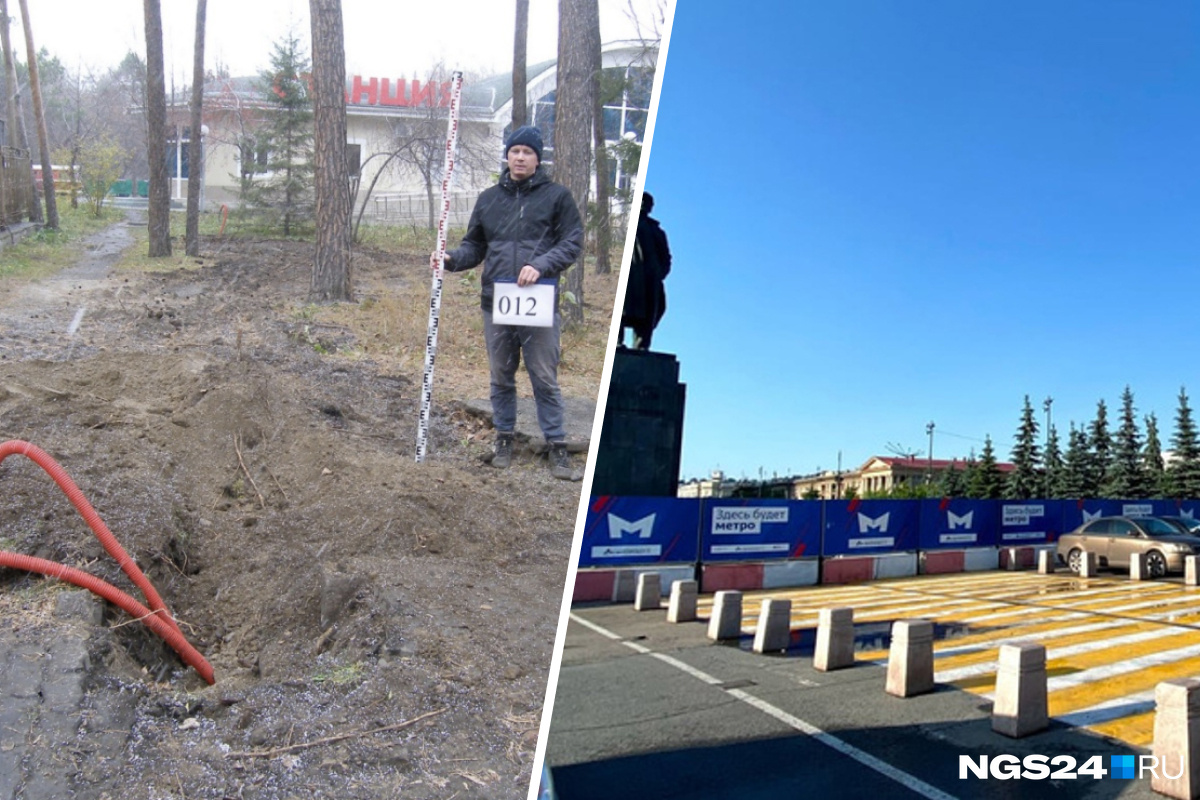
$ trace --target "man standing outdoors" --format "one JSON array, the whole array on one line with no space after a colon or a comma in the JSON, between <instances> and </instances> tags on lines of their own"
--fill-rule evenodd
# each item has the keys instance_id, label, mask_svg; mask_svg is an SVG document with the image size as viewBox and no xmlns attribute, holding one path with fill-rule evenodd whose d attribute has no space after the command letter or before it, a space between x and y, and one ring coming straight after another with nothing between
<instances>
[{"instance_id":1,"label":"man standing outdoors","mask_svg":"<svg viewBox=\"0 0 1200 800\"><path fill-rule=\"evenodd\" d=\"M556 291L553 325L544 327L493 324L494 282L515 281L520 288L558 277L576 261L582 251L584 235L580 214L568 189L552 181L540 164L544 144L539 128L524 126L512 131L505 144L507 165L496 185L481 192L460 247L446 253L444 265L447 271L464 271L483 263L481 302L485 339L490 365L491 398L496 436L492 465L504 469L511 464L517 411L516 372L523 354L534 394L539 425L549 445L551 472L557 479L579 479L572 471L565 440L564 405L557 379L560 322ZM430 263L436 269L436 253Z\"/></svg>"}]
</instances>

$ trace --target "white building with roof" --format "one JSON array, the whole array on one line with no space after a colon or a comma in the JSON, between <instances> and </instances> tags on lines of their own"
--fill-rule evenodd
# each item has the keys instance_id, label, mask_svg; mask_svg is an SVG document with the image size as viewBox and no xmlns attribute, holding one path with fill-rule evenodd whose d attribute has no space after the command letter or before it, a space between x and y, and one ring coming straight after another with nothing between
<instances>
[{"instance_id":1,"label":"white building with roof","mask_svg":"<svg viewBox=\"0 0 1200 800\"><path fill-rule=\"evenodd\" d=\"M347 80L347 156L357 191L354 206L356 216L368 197L364 216L378 220L420 224L430 220L430 200L438 202L451 86L448 75L425 79L352 75ZM203 130L205 159L203 195L205 210L237 205L243 166L251 158L265 165L268 153L255 146L255 134L271 110L260 78L211 78L206 85ZM481 79L464 79L460 106L459 157L454 177L453 224L464 224L479 192L495 182L502 167L503 143L512 117L512 79L509 73ZM646 131L658 44L620 40L602 46L603 66L609 85L623 87L604 108L605 138L612 144L629 137L640 143ZM552 165L557 68L554 60L527 67L528 122L541 128L546 144L542 161ZM187 157L190 112L183 102L169 110L175 133L168 147L173 200L184 201L190 172ZM609 176L614 186L629 188L630 177L614 164Z\"/></svg>"}]
</instances>

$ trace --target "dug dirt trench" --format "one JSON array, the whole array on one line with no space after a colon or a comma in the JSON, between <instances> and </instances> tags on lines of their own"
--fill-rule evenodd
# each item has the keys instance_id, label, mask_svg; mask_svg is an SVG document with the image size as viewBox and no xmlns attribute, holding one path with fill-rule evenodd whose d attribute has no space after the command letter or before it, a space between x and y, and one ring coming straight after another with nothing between
<instances>
[{"instance_id":1,"label":"dug dirt trench","mask_svg":"<svg viewBox=\"0 0 1200 800\"><path fill-rule=\"evenodd\" d=\"M486 395L486 364L472 365L436 397L429 459L414 462L421 365L345 355L347 331L314 330L294 309L306 293L311 244L270 240L206 239L200 267L160 273L112 273L111 266L131 240L130 228L119 224L92 238L77 265L48 280L8 288L0 298L0 440L25 439L46 450L65 468L162 595L186 635L216 668L216 684L210 687L131 617L53 580L0 569L0 798L514 798L526 795L581 484L552 480L543 460L526 451L508 471L495 470L480 461L491 433L466 402ZM0 464L0 548L68 563L131 591L131 585L52 482L32 463L14 455ZM364 250L354 256L360 291L427 292L421 252L402 256ZM572 420L576 439L590 431L591 418ZM576 390L572 402L590 409L593 398ZM339 338L338 348L322 346L321 336Z\"/></svg>"}]
</instances>

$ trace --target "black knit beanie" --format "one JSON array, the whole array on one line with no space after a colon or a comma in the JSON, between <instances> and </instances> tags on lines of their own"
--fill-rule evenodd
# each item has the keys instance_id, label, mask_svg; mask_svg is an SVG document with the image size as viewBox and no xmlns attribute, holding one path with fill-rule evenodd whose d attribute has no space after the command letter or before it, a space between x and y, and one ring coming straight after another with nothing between
<instances>
[{"instance_id":1,"label":"black knit beanie","mask_svg":"<svg viewBox=\"0 0 1200 800\"><path fill-rule=\"evenodd\" d=\"M543 141L541 132L538 128L531 126L521 126L511 133L505 144L505 154L507 155L508 150L517 145L524 145L534 150L540 163L542 159Z\"/></svg>"}]
</instances>

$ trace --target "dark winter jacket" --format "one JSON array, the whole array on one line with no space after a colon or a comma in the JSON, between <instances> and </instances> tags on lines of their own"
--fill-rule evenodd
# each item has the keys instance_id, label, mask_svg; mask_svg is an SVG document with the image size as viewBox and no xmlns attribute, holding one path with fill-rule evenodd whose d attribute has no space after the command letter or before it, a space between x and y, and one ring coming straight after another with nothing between
<instances>
[{"instance_id":1,"label":"dark winter jacket","mask_svg":"<svg viewBox=\"0 0 1200 800\"><path fill-rule=\"evenodd\" d=\"M671 256L666 235L658 221L646 214L640 214L636 234L636 245L631 264L622 313L622 325L644 330L653 330L665 312L666 300L663 282L671 270Z\"/></svg>"},{"instance_id":2,"label":"dark winter jacket","mask_svg":"<svg viewBox=\"0 0 1200 800\"><path fill-rule=\"evenodd\" d=\"M583 247L583 228L578 210L568 190L550 179L541 167L525 181L517 184L505 169L498 184L483 191L480 195L470 218L467 231L460 246L446 255L446 270L459 271L470 269L483 262L481 306L486 312L492 309L493 285L496 280L515 280L523 266L531 265L540 272L543 279L557 277L576 261Z\"/></svg>"}]
</instances>

